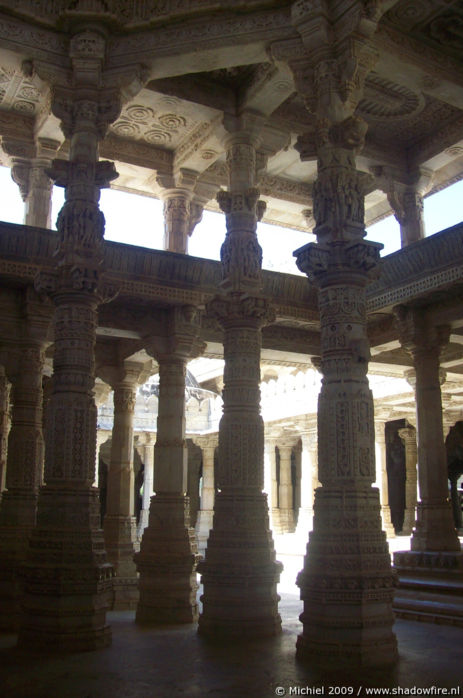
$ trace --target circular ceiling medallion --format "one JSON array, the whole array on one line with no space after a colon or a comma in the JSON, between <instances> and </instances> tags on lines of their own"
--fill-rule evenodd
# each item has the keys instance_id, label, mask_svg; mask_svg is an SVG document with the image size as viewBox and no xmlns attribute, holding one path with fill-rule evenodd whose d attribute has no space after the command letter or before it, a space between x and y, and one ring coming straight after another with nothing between
<instances>
[{"instance_id":1,"label":"circular ceiling medallion","mask_svg":"<svg viewBox=\"0 0 463 698\"><path fill-rule=\"evenodd\" d=\"M395 83L377 75L371 75L368 79L365 86L364 95L359 104L358 112L369 120L381 120L402 119L408 117L415 116L423 109L425 102L422 94L414 92L407 87Z\"/></svg>"},{"instance_id":2,"label":"circular ceiling medallion","mask_svg":"<svg viewBox=\"0 0 463 698\"><path fill-rule=\"evenodd\" d=\"M144 135L144 139L149 143L156 145L163 145L168 144L171 140L171 134L160 129L151 129Z\"/></svg>"},{"instance_id":3,"label":"circular ceiling medallion","mask_svg":"<svg viewBox=\"0 0 463 698\"><path fill-rule=\"evenodd\" d=\"M186 125L186 119L183 117L172 113L168 113L160 116L158 120L163 127L171 131L174 131L180 128L184 128Z\"/></svg>"},{"instance_id":4,"label":"circular ceiling medallion","mask_svg":"<svg viewBox=\"0 0 463 698\"><path fill-rule=\"evenodd\" d=\"M146 107L141 105L133 105L128 107L126 111L128 117L133 120L137 122L145 122L152 121L155 115L154 111L150 107Z\"/></svg>"},{"instance_id":5,"label":"circular ceiling medallion","mask_svg":"<svg viewBox=\"0 0 463 698\"><path fill-rule=\"evenodd\" d=\"M14 103L13 108L17 111L28 114L30 114L34 113L35 109L35 105L32 103L27 101L21 100L19 100Z\"/></svg>"},{"instance_id":6,"label":"circular ceiling medallion","mask_svg":"<svg viewBox=\"0 0 463 698\"><path fill-rule=\"evenodd\" d=\"M463 147L461 146L451 146L445 150L445 153L453 157L457 157L463 155Z\"/></svg>"},{"instance_id":7,"label":"circular ceiling medallion","mask_svg":"<svg viewBox=\"0 0 463 698\"><path fill-rule=\"evenodd\" d=\"M137 124L127 121L122 120L117 122L113 125L112 130L122 137L134 137L140 134L140 129Z\"/></svg>"},{"instance_id":8,"label":"circular ceiling medallion","mask_svg":"<svg viewBox=\"0 0 463 698\"><path fill-rule=\"evenodd\" d=\"M201 153L201 155L202 159L207 160L213 159L213 158L217 156L218 154L217 152L211 149L212 150L203 150Z\"/></svg>"}]
</instances>

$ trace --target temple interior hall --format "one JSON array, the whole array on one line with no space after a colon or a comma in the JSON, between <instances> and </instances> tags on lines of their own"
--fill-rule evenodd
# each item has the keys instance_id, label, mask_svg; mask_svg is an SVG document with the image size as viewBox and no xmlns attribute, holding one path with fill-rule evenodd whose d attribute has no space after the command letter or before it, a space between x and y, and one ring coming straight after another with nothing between
<instances>
[{"instance_id":1,"label":"temple interior hall","mask_svg":"<svg viewBox=\"0 0 463 698\"><path fill-rule=\"evenodd\" d=\"M460 0L40 0L9 0L0 6L0 695L13 698L170 698L174 696L274 696L461 695L463 647L463 225L460 213L463 176L463 9Z\"/></svg>"}]
</instances>

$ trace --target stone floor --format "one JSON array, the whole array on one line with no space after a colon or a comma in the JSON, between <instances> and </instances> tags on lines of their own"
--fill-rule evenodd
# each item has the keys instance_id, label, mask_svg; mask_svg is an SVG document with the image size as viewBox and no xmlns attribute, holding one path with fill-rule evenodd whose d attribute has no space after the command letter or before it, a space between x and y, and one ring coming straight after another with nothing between
<instances>
[{"instance_id":1,"label":"stone floor","mask_svg":"<svg viewBox=\"0 0 463 698\"><path fill-rule=\"evenodd\" d=\"M452 695L463 695L463 633L461 628L430 625L399 620L394 624L399 644L400 660L394 668L380 671L366 670L350 674L340 674L335 667L328 673L323 674L300 663L295 659L295 641L301 626L298 620L301 606L293 580L303 561L299 552L286 544L285 552L278 555L285 565L280 592L282 596L280 607L283 623L283 633L276 638L233 645L208 642L198 636L195 627L186 626L174 627L140 628L134 624L134 612L112 612L107 615L113 631L112 647L100 651L63 656L54 656L45 652L34 654L22 652L15 647L15 635L0 635L0 698L155 698L220 696L226 698L256 697L261 698L277 695L367 696L369 687L396 689L391 695L438 695L438 689L460 689Z\"/></svg>"}]
</instances>

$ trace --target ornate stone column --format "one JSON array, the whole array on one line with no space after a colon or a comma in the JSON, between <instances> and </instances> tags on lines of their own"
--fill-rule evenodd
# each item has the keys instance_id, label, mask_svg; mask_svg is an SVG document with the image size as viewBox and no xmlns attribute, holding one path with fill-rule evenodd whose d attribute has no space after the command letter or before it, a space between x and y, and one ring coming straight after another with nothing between
<instances>
[{"instance_id":1,"label":"ornate stone column","mask_svg":"<svg viewBox=\"0 0 463 698\"><path fill-rule=\"evenodd\" d=\"M203 207L194 198L194 188L199 173L182 168L175 176L159 175L157 181L163 188L161 196L164 203L164 249L169 251L186 254L188 246L188 239L191 235L196 225L202 219Z\"/></svg>"},{"instance_id":2,"label":"ornate stone column","mask_svg":"<svg viewBox=\"0 0 463 698\"><path fill-rule=\"evenodd\" d=\"M447 467L443 430L441 391L440 356L449 339L450 330L448 326L435 327L427 320L426 311L399 306L395 309L402 346L411 354L414 362L417 429L418 439L418 474L420 498L417 507L416 523L411 542L411 551L460 551L460 546L454 525L448 496Z\"/></svg>"},{"instance_id":3,"label":"ornate stone column","mask_svg":"<svg viewBox=\"0 0 463 698\"><path fill-rule=\"evenodd\" d=\"M169 312L165 337L147 341L147 351L157 359L159 366L159 402L157 424L157 435L154 453L154 494L151 499L148 527L144 531L139 553L134 556L140 576L139 583L140 597L135 620L138 624L158 623L187 623L196 620L198 612L196 598L197 589L196 570L198 555L194 529L190 526L189 499L186 495L187 487L187 449L185 439L185 378L187 361L200 355L204 350L205 344L198 339L199 329L199 317L196 309L190 306L173 307Z\"/></svg>"},{"instance_id":4,"label":"ornate stone column","mask_svg":"<svg viewBox=\"0 0 463 698\"><path fill-rule=\"evenodd\" d=\"M133 428L135 404L137 386L146 380L150 372L144 364L126 360L117 372L117 381L112 383L114 394L114 416L107 484L106 514L104 520L104 536L108 560L113 565L115 576L113 582L113 608L118 610L135 609L138 601L138 581L136 568L133 558L138 543L136 525L136 519L134 515L134 470L133 466L134 448L134 437Z\"/></svg>"},{"instance_id":5,"label":"ornate stone column","mask_svg":"<svg viewBox=\"0 0 463 698\"><path fill-rule=\"evenodd\" d=\"M394 212L395 217L400 226L401 240L401 248L406 246L425 237L425 230L423 212L423 197L431 189L433 171L422 168L412 172L401 172L393 168L383 166L372 169L378 178L378 184L386 192L388 200Z\"/></svg>"},{"instance_id":6,"label":"ornate stone column","mask_svg":"<svg viewBox=\"0 0 463 698\"><path fill-rule=\"evenodd\" d=\"M140 540L146 527L148 526L149 516L150 500L153 493L154 457L154 451L155 435L149 432L145 432L139 436L136 447L140 455L144 468L142 504L138 527L138 539Z\"/></svg>"},{"instance_id":7,"label":"ornate stone column","mask_svg":"<svg viewBox=\"0 0 463 698\"><path fill-rule=\"evenodd\" d=\"M419 493L415 526L411 540L411 550L395 552L393 560L399 575L399 586L394 603L394 609L400 617L427 620L441 623L460 624L463 613L463 555L453 519L448 490L447 456L444 441L442 415L440 356L449 339L450 328L445 325L435 327L429 319L425 310L400 306L395 309L401 343L409 352L413 359L415 375L417 446Z\"/></svg>"},{"instance_id":8,"label":"ornate stone column","mask_svg":"<svg viewBox=\"0 0 463 698\"><path fill-rule=\"evenodd\" d=\"M203 553L206 547L206 545L213 522L213 512L215 496L214 469L214 457L216 448L218 444L218 434L212 434L201 438L198 442L202 450L202 484L200 506L196 526L199 553Z\"/></svg>"},{"instance_id":9,"label":"ornate stone column","mask_svg":"<svg viewBox=\"0 0 463 698\"><path fill-rule=\"evenodd\" d=\"M10 411L10 394L11 384L6 375L4 366L0 365L0 508L2 494L6 486L6 475L8 434L11 426Z\"/></svg>"},{"instance_id":10,"label":"ornate stone column","mask_svg":"<svg viewBox=\"0 0 463 698\"><path fill-rule=\"evenodd\" d=\"M278 444L280 459L279 501L279 524L278 533L282 534L294 532L295 528L294 520L293 499L293 489L291 467L291 462L292 452L294 444L292 440L284 439L279 439Z\"/></svg>"},{"instance_id":11,"label":"ornate stone column","mask_svg":"<svg viewBox=\"0 0 463 698\"><path fill-rule=\"evenodd\" d=\"M60 145L58 141L40 137L35 144L19 142L13 139L3 139L2 144L5 150L12 158L12 178L18 185L23 200L25 204L24 224L44 228L51 228L51 204L53 183L47 173Z\"/></svg>"},{"instance_id":12,"label":"ornate stone column","mask_svg":"<svg viewBox=\"0 0 463 698\"><path fill-rule=\"evenodd\" d=\"M313 480L317 473L317 433L313 430L302 430L301 435L302 448L301 455L301 501L296 532L300 536L304 535L306 536L313 526L313 511L314 493Z\"/></svg>"},{"instance_id":13,"label":"ornate stone column","mask_svg":"<svg viewBox=\"0 0 463 698\"><path fill-rule=\"evenodd\" d=\"M56 268L54 272L40 275L36 282L39 289L48 292L54 303L54 370L52 394L48 403L45 470L45 486L40 490L36 527L32 533L24 572L25 592L18 644L35 649L70 651L90 650L110 643L110 632L105 620L112 593L112 566L107 562L100 522L98 490L92 487L94 480L97 413L94 401L94 353L98 304L115 293L114 289L104 283L102 271L104 219L98 205L100 189L116 176L113 164L98 161L98 142L103 136L107 125L119 115L119 90L103 87L102 71L107 47L102 34L93 27L89 30L78 30L70 41L70 71L52 68L47 74L62 82L53 88L52 111L62 122L63 132L70 142L69 161L55 160L50 174L57 184L66 187L66 201L58 217L58 244L55 256Z\"/></svg>"},{"instance_id":14,"label":"ornate stone column","mask_svg":"<svg viewBox=\"0 0 463 698\"><path fill-rule=\"evenodd\" d=\"M341 122L333 116L333 122L320 120L318 128L318 178L313 188L316 243L312 243L295 252L298 266L319 288L322 388L319 396L318 423L319 479L322 486L315 492L314 527L310 535L303 569L297 580L305 606L302 614L303 632L297 640L297 656L322 664L377 666L393 663L397 656L396 639L392 632L393 616L391 608L394 588L394 579L385 535L381 528L379 491L371 486L375 479L375 463L373 397L368 384L367 373L370 354L366 328L365 288L371 272L378 263L380 244L364 241L364 198L368 176L355 169L355 153L362 147L366 126L359 118L347 117ZM324 63L316 68L318 90L325 90L324 80L334 80L334 75ZM300 144L303 157L306 144Z\"/></svg>"},{"instance_id":15,"label":"ornate stone column","mask_svg":"<svg viewBox=\"0 0 463 698\"><path fill-rule=\"evenodd\" d=\"M379 462L377 464L380 471L380 492L381 510L382 524L388 538L395 537L395 530L391 520L391 515L389 503L389 498L387 468L386 449L385 422L375 421L375 441L378 447Z\"/></svg>"},{"instance_id":16,"label":"ornate stone column","mask_svg":"<svg viewBox=\"0 0 463 698\"><path fill-rule=\"evenodd\" d=\"M246 638L272 635L281 631L281 621L277 607L279 597L275 591L282 565L275 561L275 552L269 527L267 497L263 491L264 428L260 410L260 369L261 327L273 319L267 300L260 295L262 254L256 235L257 222L263 212L258 190L254 187L256 174L256 130L262 125L258 118L246 114L227 123L230 134L226 143L230 190L219 192L217 201L226 215L227 233L221 249L222 277L221 293L208 305L208 312L219 321L224 331L224 370L223 415L219 426L218 492L215 500L213 527L209 537L205 559L198 565L204 586L203 611L199 620L199 632L205 635L232 638Z\"/></svg>"},{"instance_id":17,"label":"ornate stone column","mask_svg":"<svg viewBox=\"0 0 463 698\"><path fill-rule=\"evenodd\" d=\"M50 317L43 305L30 288L23 302L23 311L27 317L22 321L23 337L18 339L15 351L11 351L8 366L12 385L11 394L12 408L8 447L6 477L6 489L3 493L0 510L0 627L4 629L18 628L21 595L20 569L25 560L29 536L35 524L38 492L42 481L44 447L42 429L42 375L44 363L44 351Z\"/></svg>"},{"instance_id":18,"label":"ornate stone column","mask_svg":"<svg viewBox=\"0 0 463 698\"><path fill-rule=\"evenodd\" d=\"M405 495L405 500L404 523L402 529L402 533L406 535L411 535L415 525L416 515L417 493L417 454L416 431L414 428L409 426L398 431L400 437L404 443L405 447L405 460L406 472Z\"/></svg>"},{"instance_id":19,"label":"ornate stone column","mask_svg":"<svg viewBox=\"0 0 463 698\"><path fill-rule=\"evenodd\" d=\"M278 524L278 489L276 465L276 454L275 450L276 442L275 437L265 434L264 451L264 470L268 467L269 475L269 493L270 500L269 505L269 509L271 524L271 528L275 531Z\"/></svg>"}]
</instances>

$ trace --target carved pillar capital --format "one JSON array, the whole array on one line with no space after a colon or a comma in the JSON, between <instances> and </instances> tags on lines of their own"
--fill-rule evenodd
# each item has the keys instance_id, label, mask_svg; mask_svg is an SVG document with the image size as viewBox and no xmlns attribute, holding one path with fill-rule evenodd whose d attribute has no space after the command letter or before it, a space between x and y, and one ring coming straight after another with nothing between
<instances>
[{"instance_id":1,"label":"carved pillar capital","mask_svg":"<svg viewBox=\"0 0 463 698\"><path fill-rule=\"evenodd\" d=\"M425 311L401 305L393 308L399 333L399 338L402 345L411 355L415 362L415 371L417 368L417 362L433 357L437 361L450 340L450 325L444 325L437 326L431 323Z\"/></svg>"}]
</instances>

